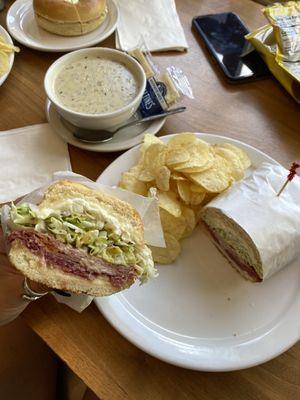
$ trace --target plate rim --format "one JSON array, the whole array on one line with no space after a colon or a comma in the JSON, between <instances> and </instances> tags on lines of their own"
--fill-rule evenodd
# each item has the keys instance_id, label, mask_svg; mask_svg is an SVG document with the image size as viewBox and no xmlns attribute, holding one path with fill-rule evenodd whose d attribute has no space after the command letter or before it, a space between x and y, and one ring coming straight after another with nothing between
<instances>
[{"instance_id":1,"label":"plate rim","mask_svg":"<svg viewBox=\"0 0 300 400\"><path fill-rule=\"evenodd\" d=\"M131 325L126 326L119 315L114 309L114 307L123 307L126 316L131 319L135 318L125 307L121 299L117 297L110 303L110 298L95 298L94 301L98 309L109 323L124 337L130 342L143 351L163 361L173 365L193 370L215 372L240 370L262 364L278 356L286 351L294 345L300 338L300 326L297 327L295 322L295 328L293 332L289 332L289 339L282 345L277 346L276 351L270 351L266 354L261 354L247 362L247 359L240 360L239 364L235 362L230 362L226 365L220 366L212 365L208 365L208 361L201 362L201 360L193 361L187 360L183 360L176 356L175 348L173 354L163 354L157 349L151 345L142 343L138 335L136 335L134 329L128 327ZM197 133L197 136L205 139L208 135L214 139L220 139L242 145L251 149L258 153L269 161L281 165L275 159L253 146L239 140L217 134L209 133ZM289 313L294 312L290 308L287 313L280 318L280 322L270 331L265 334L271 337L281 333L281 331L278 332L278 327L290 321ZM101 183L101 178L104 173L115 165L122 161L122 157L127 158L128 153L136 151L141 145L132 148L120 156L104 170L96 181ZM177 134L161 136L160 139L169 139ZM295 301L291 307L296 306ZM143 324L139 320L138 324ZM115 300L118 304L113 303ZM141 329L149 329L148 327ZM118 323L123 322L123 325Z\"/></svg>"},{"instance_id":2,"label":"plate rim","mask_svg":"<svg viewBox=\"0 0 300 400\"><path fill-rule=\"evenodd\" d=\"M5 82L11 71L14 63L15 53L16 52L12 52L10 56L9 65L10 63L9 69L7 73L0 77L0 86ZM14 45L13 41L10 35L4 27L0 24L0 35L3 34L8 41L8 43Z\"/></svg>"},{"instance_id":3,"label":"plate rim","mask_svg":"<svg viewBox=\"0 0 300 400\"><path fill-rule=\"evenodd\" d=\"M114 7L116 12L116 19L111 28L107 30L101 38L96 38L87 42L83 42L82 44L74 46L66 47L57 47L55 48L51 47L49 48L42 45L27 42L22 38L27 36L22 29L18 26L20 31L23 32L23 35L15 34L15 32L9 21L9 18L14 10L21 6L27 3L31 3L31 0L17 0L12 3L8 10L6 17L6 22L7 28L11 36L17 41L23 45L29 48L40 51L53 53L64 52L68 52L78 50L86 47L90 47L100 43L106 39L116 30L120 15L118 6L114 0L107 0L111 3L107 7ZM84 35L81 37L84 38Z\"/></svg>"},{"instance_id":4,"label":"plate rim","mask_svg":"<svg viewBox=\"0 0 300 400\"><path fill-rule=\"evenodd\" d=\"M124 145L115 146L113 149L109 148L109 142L104 143L100 144L91 145L78 142L74 139L74 142L70 140L66 140L64 135L60 134L59 129L56 129L50 117L50 108L54 106L49 99L46 99L45 108L46 117L48 122L51 126L53 130L62 140L71 145L78 148L88 151L99 153L107 153L118 152L127 150L127 151L135 147L140 145L142 141L144 136L147 132L146 131L142 132L131 139L140 139L139 143L132 146ZM166 117L164 118L152 121L150 125L155 127L152 135L156 136L165 123L166 121Z\"/></svg>"}]
</instances>

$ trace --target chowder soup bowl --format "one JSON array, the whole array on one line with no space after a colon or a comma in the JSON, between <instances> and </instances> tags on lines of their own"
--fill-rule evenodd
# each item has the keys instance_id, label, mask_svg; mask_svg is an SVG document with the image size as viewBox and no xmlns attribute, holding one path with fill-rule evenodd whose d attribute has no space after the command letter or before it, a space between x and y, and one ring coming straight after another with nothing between
<instances>
[{"instance_id":1,"label":"chowder soup bowl","mask_svg":"<svg viewBox=\"0 0 300 400\"><path fill-rule=\"evenodd\" d=\"M123 52L117 50L106 48L86 48L69 53L61 57L52 64L47 71L44 80L44 87L48 98L54 105L60 115L70 123L80 128L95 129L108 129L124 123L135 113L139 106L146 86L146 78L144 70L136 60L132 57ZM57 94L55 88L55 82L58 75L64 67L85 57L86 56L95 56L102 59L114 61L119 63L126 67L132 74L136 82L137 90L132 100L126 105L111 112L99 113L89 113L76 111L64 105Z\"/></svg>"}]
</instances>

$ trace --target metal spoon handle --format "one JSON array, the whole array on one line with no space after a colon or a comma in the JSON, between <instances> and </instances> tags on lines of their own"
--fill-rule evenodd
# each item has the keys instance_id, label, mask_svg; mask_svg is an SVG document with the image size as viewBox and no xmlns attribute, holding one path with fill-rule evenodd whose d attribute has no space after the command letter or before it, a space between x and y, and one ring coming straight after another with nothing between
<instances>
[{"instance_id":1,"label":"metal spoon handle","mask_svg":"<svg viewBox=\"0 0 300 400\"><path fill-rule=\"evenodd\" d=\"M186 107L179 107L167 111L163 113L154 115L130 122L118 128L115 132L119 131L118 130L126 128L144 123L150 121L168 116L174 114L184 112L186 109Z\"/></svg>"}]
</instances>

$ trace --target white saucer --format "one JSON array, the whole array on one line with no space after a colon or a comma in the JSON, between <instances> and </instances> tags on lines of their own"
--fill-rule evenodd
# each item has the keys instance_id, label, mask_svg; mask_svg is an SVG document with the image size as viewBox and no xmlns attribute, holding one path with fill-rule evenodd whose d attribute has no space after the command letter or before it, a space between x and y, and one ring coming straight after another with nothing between
<instances>
[{"instance_id":1,"label":"white saucer","mask_svg":"<svg viewBox=\"0 0 300 400\"><path fill-rule=\"evenodd\" d=\"M7 14L7 26L10 33L16 40L26 46L37 50L51 52L61 52L72 51L78 49L95 45L108 37L115 31L118 19L118 9L113 0L107 0L108 13L103 23L95 30L82 36L66 37L53 34L48 32L41 28L39 28L35 20L34 13L32 6L32 0L17 0L11 6Z\"/></svg>"},{"instance_id":2,"label":"white saucer","mask_svg":"<svg viewBox=\"0 0 300 400\"><path fill-rule=\"evenodd\" d=\"M253 283L243 279L217 250L209 238L199 225L190 237L182 241L182 252L176 261L169 265L157 265L159 276L142 286L136 284L129 289L111 296L95 299L97 306L110 323L127 339L146 352L167 362L186 368L209 371L225 371L246 368L265 362L277 356L295 344L300 337L300 320L299 316L300 304L300 258L295 259L291 264L263 283ZM117 185L123 172L137 163L140 147L136 147L121 155L102 173L97 182L111 186ZM246 144L229 138L211 134L197 134L198 137L210 143L228 142L238 146L247 152L255 168L263 162L277 163L271 157ZM172 135L159 138L167 142Z\"/></svg>"},{"instance_id":3,"label":"white saucer","mask_svg":"<svg viewBox=\"0 0 300 400\"><path fill-rule=\"evenodd\" d=\"M46 102L46 117L55 132L66 142L76 147L96 152L110 152L126 150L133 147L142 142L145 133L156 135L164 124L166 119L166 117L133 127L118 131L110 141L105 142L98 144L90 144L79 141L73 135L65 126L62 122L60 116L55 107L48 99Z\"/></svg>"},{"instance_id":4,"label":"white saucer","mask_svg":"<svg viewBox=\"0 0 300 400\"><path fill-rule=\"evenodd\" d=\"M2 85L8 76L12 68L14 61L14 52L12 52L9 56L9 69L7 73L1 76L0 77L0 86ZM13 45L13 42L11 38L5 29L0 25L0 36L3 37L6 42Z\"/></svg>"}]
</instances>

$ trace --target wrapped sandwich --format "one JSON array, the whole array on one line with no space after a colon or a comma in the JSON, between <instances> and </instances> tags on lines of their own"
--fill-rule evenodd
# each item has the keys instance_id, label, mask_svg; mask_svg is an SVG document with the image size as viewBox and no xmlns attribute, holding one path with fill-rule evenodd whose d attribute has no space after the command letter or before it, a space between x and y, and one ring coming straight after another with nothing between
<instances>
[{"instance_id":1,"label":"wrapped sandwich","mask_svg":"<svg viewBox=\"0 0 300 400\"><path fill-rule=\"evenodd\" d=\"M24 203L18 206L12 205L10 209L9 231L8 240L10 244L9 257L12 264L27 277L34 281L44 284L48 287L78 293L84 293L94 296L102 296L109 295L129 287L137 280L144 282L149 278L155 276L155 270L150 249L145 245L143 224L137 211L128 203L78 183L67 181L57 181L48 188L42 201L37 205Z\"/></svg>"},{"instance_id":2,"label":"wrapped sandwich","mask_svg":"<svg viewBox=\"0 0 300 400\"><path fill-rule=\"evenodd\" d=\"M255 282L260 282L274 274L300 255L300 179L297 175L294 180L288 184L283 192L277 196L289 172L281 166L264 163L247 178L232 185L232 187L218 196L205 206L201 214L202 219L216 246L232 265L238 271L246 278Z\"/></svg>"}]
</instances>

